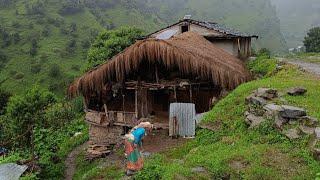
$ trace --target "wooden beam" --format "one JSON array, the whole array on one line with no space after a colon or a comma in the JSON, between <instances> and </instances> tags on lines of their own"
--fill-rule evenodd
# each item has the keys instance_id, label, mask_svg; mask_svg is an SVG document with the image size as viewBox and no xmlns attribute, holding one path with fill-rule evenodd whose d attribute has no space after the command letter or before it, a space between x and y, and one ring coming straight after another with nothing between
<instances>
[{"instance_id":1,"label":"wooden beam","mask_svg":"<svg viewBox=\"0 0 320 180\"><path fill-rule=\"evenodd\" d=\"M156 64L155 65L155 70L156 82L159 83L159 81L158 68Z\"/></svg>"}]
</instances>

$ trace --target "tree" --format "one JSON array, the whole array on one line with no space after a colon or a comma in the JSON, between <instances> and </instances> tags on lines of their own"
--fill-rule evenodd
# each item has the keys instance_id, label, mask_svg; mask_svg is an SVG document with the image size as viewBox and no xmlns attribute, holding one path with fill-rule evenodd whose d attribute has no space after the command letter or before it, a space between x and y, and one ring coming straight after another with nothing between
<instances>
[{"instance_id":1,"label":"tree","mask_svg":"<svg viewBox=\"0 0 320 180\"><path fill-rule=\"evenodd\" d=\"M304 40L304 44L306 48L306 51L309 52L320 52L320 27L317 27L310 29L308 33L307 34L307 35Z\"/></svg>"},{"instance_id":2,"label":"tree","mask_svg":"<svg viewBox=\"0 0 320 180\"><path fill-rule=\"evenodd\" d=\"M99 34L97 38L95 40L88 52L88 56L87 56L89 63L89 68L100 64L122 51L129 46L134 43L136 39L142 36L143 32L142 30L132 27L121 27L121 28L114 30L106 30Z\"/></svg>"}]
</instances>

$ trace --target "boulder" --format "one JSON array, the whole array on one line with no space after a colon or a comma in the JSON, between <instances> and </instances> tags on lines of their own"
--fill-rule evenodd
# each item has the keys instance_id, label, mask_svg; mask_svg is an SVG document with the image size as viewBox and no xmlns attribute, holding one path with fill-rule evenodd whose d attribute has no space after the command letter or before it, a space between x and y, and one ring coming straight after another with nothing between
<instances>
[{"instance_id":1,"label":"boulder","mask_svg":"<svg viewBox=\"0 0 320 180\"><path fill-rule=\"evenodd\" d=\"M198 166L200 167L195 167L191 169L191 172L196 173L205 173L208 171L203 167Z\"/></svg>"},{"instance_id":2,"label":"boulder","mask_svg":"<svg viewBox=\"0 0 320 180\"><path fill-rule=\"evenodd\" d=\"M266 105L262 108L266 111L265 113L267 117L271 117L271 118L279 114L279 112L283 110L283 108L281 106L273 104L268 104Z\"/></svg>"},{"instance_id":3,"label":"boulder","mask_svg":"<svg viewBox=\"0 0 320 180\"><path fill-rule=\"evenodd\" d=\"M255 96L260 97L266 99L270 99L268 100L278 97L278 95L277 90L269 88L259 88L259 89L255 91Z\"/></svg>"},{"instance_id":4,"label":"boulder","mask_svg":"<svg viewBox=\"0 0 320 180\"><path fill-rule=\"evenodd\" d=\"M256 96L251 95L246 98L246 103L248 104L260 106L265 106L263 105L267 104L267 101L264 99L260 97L256 97Z\"/></svg>"},{"instance_id":5,"label":"boulder","mask_svg":"<svg viewBox=\"0 0 320 180\"><path fill-rule=\"evenodd\" d=\"M285 136L291 140L300 138L299 131L296 129L290 129L286 130L283 132Z\"/></svg>"},{"instance_id":6,"label":"boulder","mask_svg":"<svg viewBox=\"0 0 320 180\"><path fill-rule=\"evenodd\" d=\"M261 123L265 121L265 120L264 118L260 116L256 116L252 114L248 114L250 115L246 116L246 120L245 120L248 125L250 125L249 129L250 128L253 128L258 127Z\"/></svg>"},{"instance_id":7,"label":"boulder","mask_svg":"<svg viewBox=\"0 0 320 180\"><path fill-rule=\"evenodd\" d=\"M316 127L320 124L319 123L318 119L317 119L313 117L308 116L304 116L304 117L299 118L299 121L304 125L310 127Z\"/></svg>"},{"instance_id":8,"label":"boulder","mask_svg":"<svg viewBox=\"0 0 320 180\"><path fill-rule=\"evenodd\" d=\"M278 115L274 117L275 119L275 124L276 128L281 129L282 129L285 124L288 123L288 120L283 118Z\"/></svg>"},{"instance_id":9,"label":"boulder","mask_svg":"<svg viewBox=\"0 0 320 180\"><path fill-rule=\"evenodd\" d=\"M301 125L300 127L299 125L299 130L303 133L309 135L313 135L315 131L315 128Z\"/></svg>"},{"instance_id":10,"label":"boulder","mask_svg":"<svg viewBox=\"0 0 320 180\"><path fill-rule=\"evenodd\" d=\"M316 139L320 139L320 127L316 127L314 131L314 132Z\"/></svg>"},{"instance_id":11,"label":"boulder","mask_svg":"<svg viewBox=\"0 0 320 180\"><path fill-rule=\"evenodd\" d=\"M282 111L280 111L279 115L284 118L292 119L296 119L306 116L306 110L305 110L301 108L291 106L283 105L281 107L283 108Z\"/></svg>"},{"instance_id":12,"label":"boulder","mask_svg":"<svg viewBox=\"0 0 320 180\"><path fill-rule=\"evenodd\" d=\"M289 89L287 92L289 95L294 96L302 95L306 93L307 91L307 89L303 87L296 87Z\"/></svg>"}]
</instances>

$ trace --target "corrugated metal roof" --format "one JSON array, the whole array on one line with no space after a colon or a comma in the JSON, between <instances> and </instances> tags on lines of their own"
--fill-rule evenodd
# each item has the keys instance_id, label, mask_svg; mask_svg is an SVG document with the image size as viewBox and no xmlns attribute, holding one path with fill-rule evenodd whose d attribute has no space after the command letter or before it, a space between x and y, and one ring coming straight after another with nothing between
<instances>
[{"instance_id":1,"label":"corrugated metal roof","mask_svg":"<svg viewBox=\"0 0 320 180\"><path fill-rule=\"evenodd\" d=\"M1 164L0 167L0 180L18 180L21 175L26 171L28 167L24 165L22 166L12 163L8 163L6 164Z\"/></svg>"}]
</instances>

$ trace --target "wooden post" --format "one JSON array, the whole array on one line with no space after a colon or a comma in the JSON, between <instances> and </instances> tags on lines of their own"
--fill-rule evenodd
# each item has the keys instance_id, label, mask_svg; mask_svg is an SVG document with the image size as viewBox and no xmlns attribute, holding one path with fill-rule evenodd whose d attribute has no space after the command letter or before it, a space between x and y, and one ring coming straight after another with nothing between
<instances>
[{"instance_id":1,"label":"wooden post","mask_svg":"<svg viewBox=\"0 0 320 180\"><path fill-rule=\"evenodd\" d=\"M135 93L135 109L136 119L138 119L138 86L136 86Z\"/></svg>"},{"instance_id":2,"label":"wooden post","mask_svg":"<svg viewBox=\"0 0 320 180\"><path fill-rule=\"evenodd\" d=\"M192 85L190 84L189 94L190 96L190 102L193 103L192 89Z\"/></svg>"},{"instance_id":3,"label":"wooden post","mask_svg":"<svg viewBox=\"0 0 320 180\"><path fill-rule=\"evenodd\" d=\"M125 111L125 96L126 95L122 94L122 109L124 113Z\"/></svg>"},{"instance_id":4,"label":"wooden post","mask_svg":"<svg viewBox=\"0 0 320 180\"><path fill-rule=\"evenodd\" d=\"M176 90L176 86L174 86L174 101L177 102L177 95Z\"/></svg>"}]
</instances>

